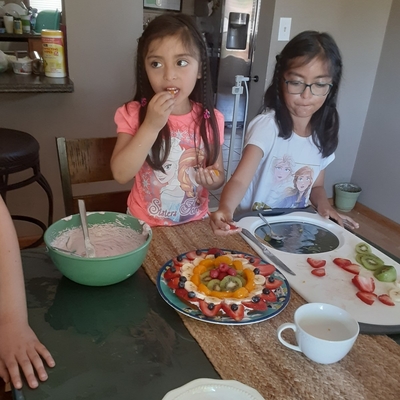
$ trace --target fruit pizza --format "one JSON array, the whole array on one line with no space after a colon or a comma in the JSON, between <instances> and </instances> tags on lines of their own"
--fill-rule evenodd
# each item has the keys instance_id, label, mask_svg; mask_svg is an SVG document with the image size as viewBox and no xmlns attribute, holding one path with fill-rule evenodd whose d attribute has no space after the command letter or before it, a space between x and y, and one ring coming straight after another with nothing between
<instances>
[{"instance_id":1,"label":"fruit pizza","mask_svg":"<svg viewBox=\"0 0 400 400\"><path fill-rule=\"evenodd\" d=\"M176 257L165 265L160 272L159 277L165 286L176 295L184 305L184 313L190 316L215 323L238 323L242 322L251 323L270 318L283 310L289 301L290 291L287 281L281 273L276 270L275 266L249 254L215 248L191 251ZM174 307L181 311L179 307Z\"/></svg>"}]
</instances>

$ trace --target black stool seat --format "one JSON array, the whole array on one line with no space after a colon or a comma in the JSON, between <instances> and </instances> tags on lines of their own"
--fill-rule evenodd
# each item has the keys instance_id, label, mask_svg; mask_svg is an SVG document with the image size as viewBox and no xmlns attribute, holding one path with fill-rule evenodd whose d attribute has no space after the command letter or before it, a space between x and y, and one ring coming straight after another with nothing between
<instances>
[{"instance_id":1,"label":"black stool seat","mask_svg":"<svg viewBox=\"0 0 400 400\"><path fill-rule=\"evenodd\" d=\"M38 141L28 133L12 129L0 128L0 194L6 203L6 196L8 191L24 187L32 183L37 182L45 191L48 199L49 207L47 226L41 221L33 217L17 215L12 215L13 219L26 221L38 225L43 231L42 237L27 247L34 247L42 243L44 233L48 226L51 225L53 217L53 196L51 188L47 181L40 171L40 162L39 153L40 147ZM32 176L20 181L8 184L9 175L15 173L23 171L28 169L32 169Z\"/></svg>"}]
</instances>

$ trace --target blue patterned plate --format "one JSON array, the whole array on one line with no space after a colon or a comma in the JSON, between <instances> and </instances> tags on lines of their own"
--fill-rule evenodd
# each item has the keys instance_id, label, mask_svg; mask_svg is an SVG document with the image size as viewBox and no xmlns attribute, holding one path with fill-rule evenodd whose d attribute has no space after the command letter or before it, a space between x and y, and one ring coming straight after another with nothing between
<instances>
[{"instance_id":1,"label":"blue patterned plate","mask_svg":"<svg viewBox=\"0 0 400 400\"><path fill-rule=\"evenodd\" d=\"M237 321L227 315L221 311L214 317L208 317L203 314L198 306L198 302L190 303L182 300L176 295L174 290L169 287L164 276L165 272L174 264L174 260L168 260L159 271L157 278L157 289L164 300L172 307L179 312L189 317L202 321L210 323L226 325L242 325L258 323L272 318L281 312L287 305L290 299L290 287L288 282L282 273L277 268L271 276L284 282L279 288L273 290L276 296L276 302L268 303L268 308L264 311L258 311L245 307L245 312L242 320ZM268 264L258 257L247 253L241 253L230 250L220 249L225 253L233 253L237 256L240 256L249 259L254 258L259 265ZM182 259L181 263L192 263L186 258L186 254L193 253L193 251L181 254L177 258ZM208 248L199 250L204 254L208 253Z\"/></svg>"}]
</instances>

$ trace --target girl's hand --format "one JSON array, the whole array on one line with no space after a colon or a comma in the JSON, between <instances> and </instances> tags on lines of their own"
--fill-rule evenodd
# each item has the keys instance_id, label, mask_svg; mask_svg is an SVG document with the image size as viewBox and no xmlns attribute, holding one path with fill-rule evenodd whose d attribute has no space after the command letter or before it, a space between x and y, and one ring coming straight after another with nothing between
<instances>
[{"instance_id":1,"label":"girl's hand","mask_svg":"<svg viewBox=\"0 0 400 400\"><path fill-rule=\"evenodd\" d=\"M337 222L340 226L345 227L347 227L351 229L355 229L359 228L359 224L351 218L347 216L338 213L334 208L329 205L325 207L318 207L317 212L323 217L327 219L331 219Z\"/></svg>"},{"instance_id":2,"label":"girl's hand","mask_svg":"<svg viewBox=\"0 0 400 400\"><path fill-rule=\"evenodd\" d=\"M232 219L232 214L228 213L224 213L223 211L218 210L212 213L208 213L210 220L210 224L213 231L216 235L224 236L239 232L240 232L241 228L240 227L236 227L235 223Z\"/></svg>"},{"instance_id":3,"label":"girl's hand","mask_svg":"<svg viewBox=\"0 0 400 400\"><path fill-rule=\"evenodd\" d=\"M220 168L218 163L213 165L206 168L199 168L196 173L195 178L197 183L208 190L213 190L219 188L224 183L225 177L223 169Z\"/></svg>"},{"instance_id":4,"label":"girl's hand","mask_svg":"<svg viewBox=\"0 0 400 400\"><path fill-rule=\"evenodd\" d=\"M155 131L159 132L165 125L173 109L175 103L174 96L169 93L169 92L166 91L155 94L148 104L146 116L145 121L147 125L152 127Z\"/></svg>"},{"instance_id":5,"label":"girl's hand","mask_svg":"<svg viewBox=\"0 0 400 400\"><path fill-rule=\"evenodd\" d=\"M13 386L19 390L22 386L22 381L20 373L20 368L27 379L28 385L32 388L38 387L38 381L36 377L37 375L41 381L47 380L48 376L43 363L43 358L50 367L55 366L55 362L50 353L42 343L41 344L34 332L26 323L17 324L8 323L0 324L0 335L1 339L0 350L0 376L6 382L12 381Z\"/></svg>"}]
</instances>

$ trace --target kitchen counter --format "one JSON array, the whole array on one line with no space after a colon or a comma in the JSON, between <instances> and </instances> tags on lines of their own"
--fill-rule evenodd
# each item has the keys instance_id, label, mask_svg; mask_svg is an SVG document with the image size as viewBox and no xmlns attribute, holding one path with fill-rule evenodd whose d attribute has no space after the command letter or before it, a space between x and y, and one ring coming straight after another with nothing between
<instances>
[{"instance_id":1,"label":"kitchen counter","mask_svg":"<svg viewBox=\"0 0 400 400\"><path fill-rule=\"evenodd\" d=\"M22 75L16 74L12 71L7 71L0 74L0 93L24 93L59 92L72 93L74 90L74 85L69 77L61 78L50 78L43 75Z\"/></svg>"}]
</instances>

